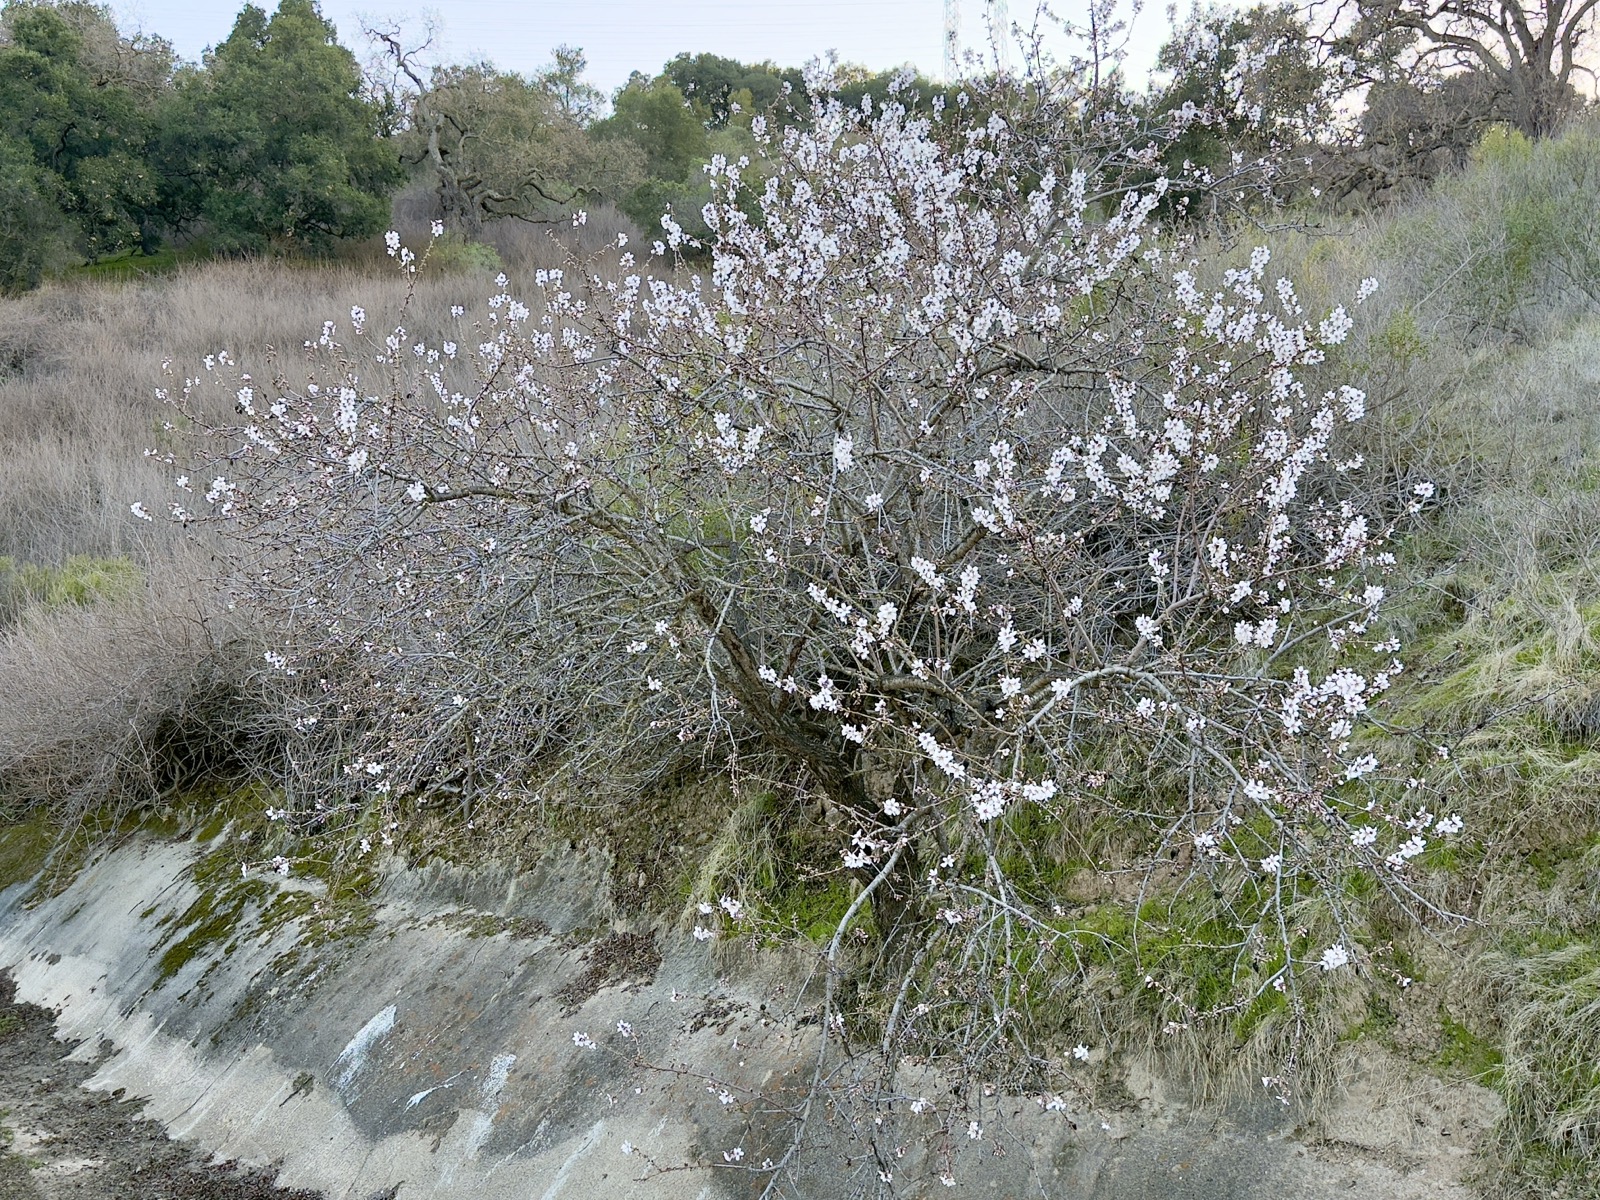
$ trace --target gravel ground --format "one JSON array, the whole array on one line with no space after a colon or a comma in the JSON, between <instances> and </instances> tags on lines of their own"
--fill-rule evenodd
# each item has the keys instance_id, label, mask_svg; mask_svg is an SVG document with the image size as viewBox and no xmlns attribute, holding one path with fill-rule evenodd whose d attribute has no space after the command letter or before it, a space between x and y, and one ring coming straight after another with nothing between
<instances>
[{"instance_id":1,"label":"gravel ground","mask_svg":"<svg viewBox=\"0 0 1600 1200\"><path fill-rule=\"evenodd\" d=\"M262 1172L231 1163L213 1164L186 1144L170 1140L157 1122L140 1118L141 1103L83 1089L82 1082L95 1072L94 1062L63 1060L73 1047L54 1038L54 1015L46 1009L15 1002L12 979L0 973L0 1200L324 1200L320 1193L274 1187L275 1172Z\"/></svg>"}]
</instances>

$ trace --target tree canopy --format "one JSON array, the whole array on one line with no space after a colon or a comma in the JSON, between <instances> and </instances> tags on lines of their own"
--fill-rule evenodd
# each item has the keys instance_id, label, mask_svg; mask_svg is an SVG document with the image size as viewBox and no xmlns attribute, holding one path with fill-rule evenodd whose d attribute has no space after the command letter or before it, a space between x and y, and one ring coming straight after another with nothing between
<instances>
[{"instance_id":1,"label":"tree canopy","mask_svg":"<svg viewBox=\"0 0 1600 1200\"><path fill-rule=\"evenodd\" d=\"M393 140L403 162L431 180L436 217L454 229L476 231L490 221L509 217L532 221L564 220L573 205L597 196L621 196L635 187L642 175L641 152L634 146L589 135L589 127L600 104L600 93L583 79L585 60L581 51L561 46L552 64L531 76L499 70L487 62L436 67L428 78L393 29L373 29L370 34L384 46L398 75L410 82L412 90L394 101L403 116Z\"/></svg>"},{"instance_id":2,"label":"tree canopy","mask_svg":"<svg viewBox=\"0 0 1600 1200\"><path fill-rule=\"evenodd\" d=\"M56 251L23 252L40 267L63 247L91 256L122 250L150 237L158 206L158 186L145 152L156 120L156 104L171 74L171 48L157 39L121 37L107 8L79 2L60 6L15 1L0 11L0 140L8 147L3 156L4 190L21 207L8 218L13 228L34 230L24 238L56 243ZM41 219L54 230L36 226L35 219L53 208L59 216Z\"/></svg>"},{"instance_id":3,"label":"tree canopy","mask_svg":"<svg viewBox=\"0 0 1600 1200\"><path fill-rule=\"evenodd\" d=\"M378 138L378 109L362 95L362 75L354 54L337 43L336 32L311 0L283 0L273 16L250 4L241 11L230 36L207 57L204 70L185 73L179 81L172 149L193 163L205 186L199 209L219 239L243 248L261 248L276 240L317 245L332 239L378 233L388 220L388 195L403 177L396 154Z\"/></svg>"},{"instance_id":4,"label":"tree canopy","mask_svg":"<svg viewBox=\"0 0 1600 1200\"><path fill-rule=\"evenodd\" d=\"M790 119L796 119L805 107L805 89L802 74L797 68L780 68L769 62L750 64L708 53L680 53L666 64L663 75L685 96L703 107L712 127L725 127L738 110L765 112L772 109Z\"/></svg>"},{"instance_id":5,"label":"tree canopy","mask_svg":"<svg viewBox=\"0 0 1600 1200\"><path fill-rule=\"evenodd\" d=\"M1594 76L1583 56L1595 43L1598 0L1505 0L1491 5L1480 0L1357 0L1355 21L1337 32L1336 40L1372 76L1392 75L1396 66L1407 76L1455 77L1470 72L1488 81L1504 120L1529 137L1548 136L1581 104L1576 79Z\"/></svg>"},{"instance_id":6,"label":"tree canopy","mask_svg":"<svg viewBox=\"0 0 1600 1200\"><path fill-rule=\"evenodd\" d=\"M0 243L6 249L0 288L15 291L73 263L138 251L152 255L166 239L217 253L324 253L340 241L373 236L393 220L395 194L410 181L405 203L471 238L498 220L564 223L579 209L609 202L653 236L665 212L692 237L685 250L705 253L706 162L751 160L756 117L766 129L808 128L825 99L870 112L894 102L919 116L984 102L985 80L936 84L913 73L836 64L822 93L812 94L799 68L681 51L657 73L638 71L609 97L589 81L582 49L557 45L545 66L523 73L488 62L440 62L402 41L398 28L364 30L392 68L389 79L361 65L314 0L281 0L274 11L246 3L227 38L194 63L180 63L162 37L121 31L109 6L84 0L0 0ZM1138 93L1110 56L1052 67L1056 77L1093 79L1068 121L1142 122L1154 157L1120 166L1130 188L1167 175L1162 214L1216 215L1221 180L1243 180L1241 195L1264 198L1251 182L1263 171L1277 178L1269 205L1328 196L1342 203L1374 203L1462 163L1493 122L1543 137L1582 102L1575 85L1600 0L1520 0L1491 11L1470 0L1359 0L1354 16L1314 29L1304 11L1269 0L1247 9L1198 9L1159 52L1156 84Z\"/></svg>"}]
</instances>

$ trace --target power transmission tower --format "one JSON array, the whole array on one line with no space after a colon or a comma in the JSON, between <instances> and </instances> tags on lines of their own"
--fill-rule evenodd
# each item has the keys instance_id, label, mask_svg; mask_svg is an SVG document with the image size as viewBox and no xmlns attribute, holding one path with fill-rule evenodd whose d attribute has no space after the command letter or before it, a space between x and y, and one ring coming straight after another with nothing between
<instances>
[{"instance_id":1,"label":"power transmission tower","mask_svg":"<svg viewBox=\"0 0 1600 1200\"><path fill-rule=\"evenodd\" d=\"M1008 75L1010 67L1009 56L1010 33L1007 0L989 0L989 12L994 55L997 74L1003 77Z\"/></svg>"},{"instance_id":2,"label":"power transmission tower","mask_svg":"<svg viewBox=\"0 0 1600 1200\"><path fill-rule=\"evenodd\" d=\"M960 75L960 19L959 0L944 0L944 79L947 84L953 83Z\"/></svg>"}]
</instances>

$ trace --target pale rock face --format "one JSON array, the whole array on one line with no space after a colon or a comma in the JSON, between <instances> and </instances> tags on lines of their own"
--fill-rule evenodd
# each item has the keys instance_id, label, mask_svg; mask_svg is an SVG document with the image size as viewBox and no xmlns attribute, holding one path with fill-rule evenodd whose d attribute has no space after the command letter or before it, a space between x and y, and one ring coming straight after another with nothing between
<instances>
[{"instance_id":1,"label":"pale rock face","mask_svg":"<svg viewBox=\"0 0 1600 1200\"><path fill-rule=\"evenodd\" d=\"M161 980L158 951L176 932L161 919L185 911L198 894L187 874L196 846L138 841L113 853L51 899L27 908L22 885L0 893L0 965L13 972L20 1000L59 1008L58 1036L115 1047L86 1086L149 1098L147 1114L214 1155L282 1166L280 1184L351 1196L701 1198L740 1195L749 1178L730 1169L758 1162L776 1142L744 1113L741 1098L794 1077L815 1051L814 1035L760 1014L774 994L774 964L720 981L709 951L684 933L610 935L610 946L661 947L600 973L592 969L610 917L602 864L566 851L526 874L396 871L385 884L375 930L360 940L319 944L295 925L206 948ZM1188 1194L1196 1197L1467 1198L1460 1178L1497 1102L1485 1089L1417 1080L1398 1087L1395 1064L1370 1055L1350 1065L1347 1099L1308 1125L1332 1151L1294 1139L1308 1115L1266 1096L1222 1110L1196 1110L1170 1081L1136 1066L1125 1079L1133 1103L1114 1113L1081 1112L1063 1098L1009 1103L962 1144L953 1196L1029 1193L1117 1200ZM802 1194L821 1198L850 1194L851 1178L822 1168L831 1152L819 1137ZM693 1064L718 1086L639 1066L635 1059ZM905 1069L908 1095L938 1096L938 1081ZM901 1179L930 1172L909 1152ZM650 1162L704 1165L655 1175ZM1011 1148L998 1160L986 1148L1002 1136ZM506 918L493 936L480 935L495 912Z\"/></svg>"}]
</instances>

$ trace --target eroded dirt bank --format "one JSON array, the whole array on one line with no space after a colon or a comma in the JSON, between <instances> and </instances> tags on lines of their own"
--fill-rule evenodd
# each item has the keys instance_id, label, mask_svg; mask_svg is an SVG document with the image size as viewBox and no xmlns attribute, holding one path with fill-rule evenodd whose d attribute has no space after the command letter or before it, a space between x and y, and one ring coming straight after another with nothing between
<instances>
[{"instance_id":1,"label":"eroded dirt bank","mask_svg":"<svg viewBox=\"0 0 1600 1200\"><path fill-rule=\"evenodd\" d=\"M329 933L323 894L300 882L202 886L205 844L138 839L90 866L58 893L29 903L21 885L0 893L0 964L34 1008L0 1005L17 1025L0 1043L0 1105L15 1136L0 1175L0 1198L327 1200L728 1200L757 1194L765 1178L745 1165L782 1151L770 1097L785 1095L814 1043L804 1024L770 1017L795 974L730 967L706 947L674 929L633 927L612 907L604 863L560 853L525 873L397 871L387 877L350 937ZM1312 1122L1265 1096L1221 1111L1196 1106L1162 1079L1129 1073L1123 1102L1109 1109L1050 1111L1034 1097L998 1097L982 1142L956 1137L958 1186L906 1189L905 1195L1143 1200L1467 1200L1472 1147L1495 1115L1491 1093L1353 1061L1344 1100ZM784 1196L821 1200L878 1194L876 1166L827 1122ZM904 1175L936 1178L937 1129L907 1141ZM237 1170L207 1168L208 1155L246 1164ZM287 895L293 919L265 920ZM937 1080L907 1080L933 1095Z\"/></svg>"},{"instance_id":2,"label":"eroded dirt bank","mask_svg":"<svg viewBox=\"0 0 1600 1200\"><path fill-rule=\"evenodd\" d=\"M87 1090L82 1086L112 1048L99 1042L63 1043L55 1038L56 1014L44 1008L16 1001L14 981L0 974L0 1191L0 1200L323 1200L322 1193L274 1186L275 1171L254 1169L234 1163L212 1164L196 1145L172 1141L158 1122L140 1117L146 1100Z\"/></svg>"}]
</instances>

